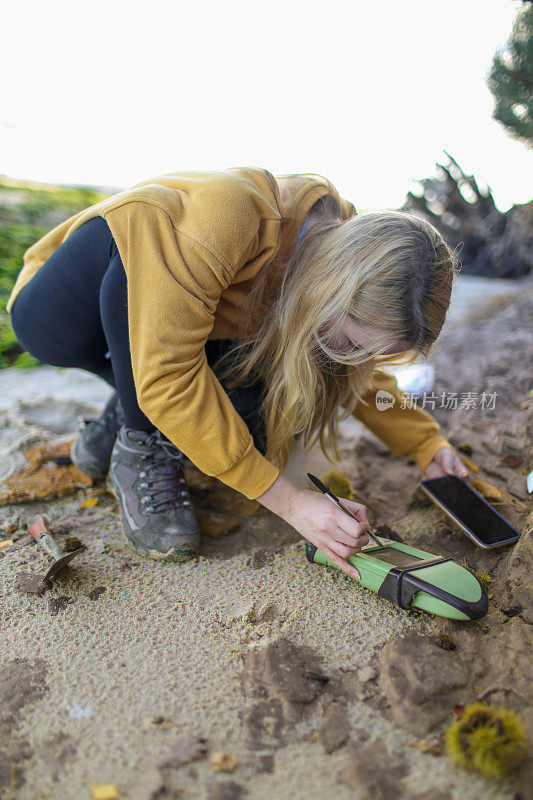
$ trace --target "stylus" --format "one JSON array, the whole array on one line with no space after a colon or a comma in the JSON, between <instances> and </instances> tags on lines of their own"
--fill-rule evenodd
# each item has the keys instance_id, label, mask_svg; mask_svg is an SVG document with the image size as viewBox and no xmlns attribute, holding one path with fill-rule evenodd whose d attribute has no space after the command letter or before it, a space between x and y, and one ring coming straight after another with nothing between
<instances>
[{"instance_id":1,"label":"stylus","mask_svg":"<svg viewBox=\"0 0 533 800\"><path fill-rule=\"evenodd\" d=\"M362 522L346 507L342 503L337 496L323 483L314 475L308 472L307 474L312 483L324 494L339 506L344 512L357 521ZM369 537L379 546L384 547L383 543L373 534L369 531L366 531Z\"/></svg>"}]
</instances>

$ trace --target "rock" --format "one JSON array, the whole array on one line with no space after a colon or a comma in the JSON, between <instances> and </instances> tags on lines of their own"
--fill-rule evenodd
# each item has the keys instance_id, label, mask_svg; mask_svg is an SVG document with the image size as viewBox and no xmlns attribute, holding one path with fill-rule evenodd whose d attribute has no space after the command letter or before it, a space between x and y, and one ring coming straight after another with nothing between
<instances>
[{"instance_id":1,"label":"rock","mask_svg":"<svg viewBox=\"0 0 533 800\"><path fill-rule=\"evenodd\" d=\"M17 658L5 664L0 670L0 740L5 741L12 735L13 729L17 724L20 712L26 707L31 705L44 696L48 688L45 682L48 671L48 663L41 659L31 660L21 658Z\"/></svg>"},{"instance_id":2,"label":"rock","mask_svg":"<svg viewBox=\"0 0 533 800\"><path fill-rule=\"evenodd\" d=\"M76 754L77 750L77 742L64 732L60 732L41 743L38 747L39 754L44 760L54 779L57 780L64 770L66 761Z\"/></svg>"},{"instance_id":3,"label":"rock","mask_svg":"<svg viewBox=\"0 0 533 800\"><path fill-rule=\"evenodd\" d=\"M410 510L421 507L432 507L433 502L424 491L420 486L417 486L413 492L409 501L407 508Z\"/></svg>"},{"instance_id":4,"label":"rock","mask_svg":"<svg viewBox=\"0 0 533 800\"><path fill-rule=\"evenodd\" d=\"M309 647L298 647L284 637L275 639L265 639L249 648L246 658L242 678L242 685L245 696L263 699L267 697L277 698L281 703L285 718L294 721L301 720L305 708L315 701L320 692L320 682L312 679L309 675L310 671L321 675L320 663Z\"/></svg>"},{"instance_id":5,"label":"rock","mask_svg":"<svg viewBox=\"0 0 533 800\"><path fill-rule=\"evenodd\" d=\"M242 675L242 686L244 695L257 700L251 708L247 708L240 714L247 734L247 747L252 750L262 750L277 747L283 742L283 730L285 723L293 724L301 719L323 690L329 690L329 677L325 675L318 657L309 646L297 646L283 637L275 638L265 638L248 648Z\"/></svg>"},{"instance_id":6,"label":"rock","mask_svg":"<svg viewBox=\"0 0 533 800\"><path fill-rule=\"evenodd\" d=\"M454 705L463 699L464 691L476 671L475 666L470 663L464 663L456 651L447 651L438 646L434 640L420 635L412 631L404 637L387 643L382 652L380 678L380 686L391 706L391 713L397 723L419 737L425 736L438 724L443 722L449 718ZM478 661L477 668L482 668Z\"/></svg>"},{"instance_id":7,"label":"rock","mask_svg":"<svg viewBox=\"0 0 533 800\"><path fill-rule=\"evenodd\" d=\"M507 568L505 572L505 590L507 597L506 606L521 606L523 616L529 623L533 622L533 601L531 592L533 568L533 541L531 536L533 529L533 513L527 518L525 531L511 552Z\"/></svg>"},{"instance_id":8,"label":"rock","mask_svg":"<svg viewBox=\"0 0 533 800\"><path fill-rule=\"evenodd\" d=\"M209 786L208 793L208 800L239 800L243 795L248 793L246 789L243 786L232 780L215 781Z\"/></svg>"},{"instance_id":9,"label":"rock","mask_svg":"<svg viewBox=\"0 0 533 800\"><path fill-rule=\"evenodd\" d=\"M486 687L482 693L481 699L487 702L503 702L522 714L533 702L533 683L531 679L531 654L533 650L533 627L529 624L525 624L517 615L497 628L492 637L488 638L478 657L488 664L488 673L483 682ZM496 652L497 658L493 657Z\"/></svg>"},{"instance_id":10,"label":"rock","mask_svg":"<svg viewBox=\"0 0 533 800\"><path fill-rule=\"evenodd\" d=\"M361 669L358 674L360 679L361 683L365 683L369 681L374 679L377 675L376 670L372 667L368 666Z\"/></svg>"},{"instance_id":11,"label":"rock","mask_svg":"<svg viewBox=\"0 0 533 800\"><path fill-rule=\"evenodd\" d=\"M528 495L526 481L526 476L519 473L515 474L511 474L507 479L507 491L513 496L523 501L527 500Z\"/></svg>"},{"instance_id":12,"label":"rock","mask_svg":"<svg viewBox=\"0 0 533 800\"><path fill-rule=\"evenodd\" d=\"M43 576L34 573L26 572L20 572L15 575L15 588L17 591L30 594L43 595L47 588L49 588L49 583L44 580Z\"/></svg>"},{"instance_id":13,"label":"rock","mask_svg":"<svg viewBox=\"0 0 533 800\"><path fill-rule=\"evenodd\" d=\"M358 800L389 800L403 797L403 780L407 772L407 765L390 754L383 740L378 739L364 745L352 743L346 748L346 755L337 775L337 780L347 786L356 793Z\"/></svg>"},{"instance_id":14,"label":"rock","mask_svg":"<svg viewBox=\"0 0 533 800\"><path fill-rule=\"evenodd\" d=\"M257 759L256 771L260 773L267 773L271 774L274 770L274 755L271 753L265 753L261 754L258 754Z\"/></svg>"},{"instance_id":15,"label":"rock","mask_svg":"<svg viewBox=\"0 0 533 800\"><path fill-rule=\"evenodd\" d=\"M264 547L254 548L248 560L248 566L253 569L259 569L273 562L274 552Z\"/></svg>"},{"instance_id":16,"label":"rock","mask_svg":"<svg viewBox=\"0 0 533 800\"><path fill-rule=\"evenodd\" d=\"M283 709L281 702L278 698L268 698L255 702L253 706L241 713L247 741L247 747L251 750L262 750L277 747L284 742L282 734L284 721Z\"/></svg>"},{"instance_id":17,"label":"rock","mask_svg":"<svg viewBox=\"0 0 533 800\"><path fill-rule=\"evenodd\" d=\"M90 600L94 601L97 600L100 595L107 591L106 587L104 586L97 586L89 592L88 591L87 596Z\"/></svg>"},{"instance_id":18,"label":"rock","mask_svg":"<svg viewBox=\"0 0 533 800\"><path fill-rule=\"evenodd\" d=\"M184 735L177 740L158 765L159 769L165 769L170 768L175 769L206 756L208 752L208 748L204 737L190 736Z\"/></svg>"},{"instance_id":19,"label":"rock","mask_svg":"<svg viewBox=\"0 0 533 800\"><path fill-rule=\"evenodd\" d=\"M164 790L164 781L162 775L157 769L152 767L143 773L137 783L132 796L135 800L154 800L161 797Z\"/></svg>"},{"instance_id":20,"label":"rock","mask_svg":"<svg viewBox=\"0 0 533 800\"><path fill-rule=\"evenodd\" d=\"M72 598L68 596L59 596L58 598L50 597L48 601L48 609L51 615L55 616L60 612L65 610Z\"/></svg>"},{"instance_id":21,"label":"rock","mask_svg":"<svg viewBox=\"0 0 533 800\"><path fill-rule=\"evenodd\" d=\"M329 754L340 748L349 739L350 727L348 718L347 707L343 703L337 702L331 702L325 712L324 717L318 729L318 737L326 753Z\"/></svg>"}]
</instances>

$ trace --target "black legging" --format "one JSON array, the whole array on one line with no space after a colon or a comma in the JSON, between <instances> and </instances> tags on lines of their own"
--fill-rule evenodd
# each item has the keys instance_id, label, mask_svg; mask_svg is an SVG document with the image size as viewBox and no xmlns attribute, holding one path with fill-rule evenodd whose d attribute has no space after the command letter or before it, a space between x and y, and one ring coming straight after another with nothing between
<instances>
[{"instance_id":1,"label":"black legging","mask_svg":"<svg viewBox=\"0 0 533 800\"><path fill-rule=\"evenodd\" d=\"M123 408L126 426L151 432L155 427L138 406L132 370L128 328L127 297L127 278L118 249L105 218L97 216L84 223L70 235L39 269L17 296L11 309L11 323L19 344L38 360L49 365L79 368L97 375L117 390ZM228 392L231 401L253 435L256 446L265 454L264 421L256 412L264 386L261 381L251 385L238 387ZM211 367L232 345L234 340L208 340L205 345L206 358Z\"/></svg>"}]
</instances>

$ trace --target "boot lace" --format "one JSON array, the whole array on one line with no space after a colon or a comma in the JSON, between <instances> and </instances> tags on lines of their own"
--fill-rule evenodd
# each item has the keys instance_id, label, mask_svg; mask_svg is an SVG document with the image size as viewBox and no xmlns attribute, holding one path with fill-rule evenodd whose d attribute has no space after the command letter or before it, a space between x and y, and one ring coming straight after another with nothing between
<instances>
[{"instance_id":1,"label":"boot lace","mask_svg":"<svg viewBox=\"0 0 533 800\"><path fill-rule=\"evenodd\" d=\"M146 437L143 442L138 442L150 447L159 447L167 454L168 458L162 460L157 458L158 451L140 456L141 460L151 460L138 475L146 479L139 484L139 488L150 490L140 500L145 512L155 513L184 506L191 506L187 484L183 472L183 463L185 456L178 448L169 441L163 438L159 430L155 430ZM156 495L164 493L164 497L158 500L155 499Z\"/></svg>"}]
</instances>

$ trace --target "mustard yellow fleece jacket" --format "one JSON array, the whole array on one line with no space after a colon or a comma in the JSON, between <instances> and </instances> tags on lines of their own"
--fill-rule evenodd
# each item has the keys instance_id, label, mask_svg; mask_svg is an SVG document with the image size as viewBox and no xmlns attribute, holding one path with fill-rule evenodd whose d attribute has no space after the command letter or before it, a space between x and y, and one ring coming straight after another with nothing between
<instances>
[{"instance_id":1,"label":"mustard yellow fleece jacket","mask_svg":"<svg viewBox=\"0 0 533 800\"><path fill-rule=\"evenodd\" d=\"M25 252L22 267L7 304L8 313L18 293L58 247L84 222L97 215L105 217L118 248L127 276L130 350L138 403L145 415L201 470L255 500L273 484L281 471L257 450L250 432L207 363L204 346L207 339L239 338L239 311L259 272L291 251L311 206L324 195L334 195L344 220L357 213L352 203L342 199L334 186L322 175L300 174L276 176L262 168L244 167L213 171L184 171L162 175L137 184L79 212L51 230ZM413 457L423 471L441 446L452 447L440 433L436 420L421 407L401 408L402 393L393 375L376 369L373 388L353 413L397 455ZM383 411L376 408L375 393L382 388L394 395L395 404Z\"/></svg>"}]
</instances>

